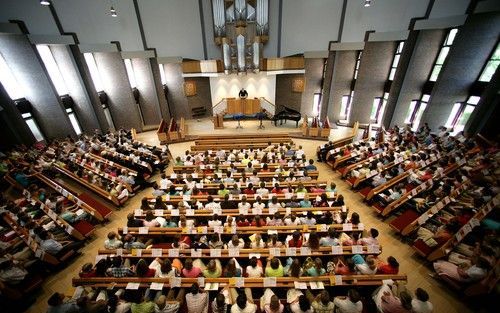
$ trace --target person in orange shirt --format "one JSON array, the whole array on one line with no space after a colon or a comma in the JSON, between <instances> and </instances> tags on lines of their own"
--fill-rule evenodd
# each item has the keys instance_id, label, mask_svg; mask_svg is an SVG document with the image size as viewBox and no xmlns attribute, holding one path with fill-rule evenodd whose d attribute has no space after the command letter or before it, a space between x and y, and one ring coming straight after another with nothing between
<instances>
[{"instance_id":1,"label":"person in orange shirt","mask_svg":"<svg viewBox=\"0 0 500 313\"><path fill-rule=\"evenodd\" d=\"M398 274L399 270L399 264L396 259L392 256L387 257L387 263L382 262L378 264L377 273L380 274L387 274L389 275L394 274L392 275Z\"/></svg>"}]
</instances>

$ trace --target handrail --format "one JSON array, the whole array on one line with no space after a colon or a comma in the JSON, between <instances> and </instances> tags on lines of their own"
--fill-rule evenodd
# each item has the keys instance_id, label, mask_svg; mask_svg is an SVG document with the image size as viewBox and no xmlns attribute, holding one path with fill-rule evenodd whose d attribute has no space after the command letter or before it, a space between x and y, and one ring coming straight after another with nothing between
<instances>
[{"instance_id":1,"label":"handrail","mask_svg":"<svg viewBox=\"0 0 500 313\"><path fill-rule=\"evenodd\" d=\"M226 98L222 98L217 104L215 104L212 108L213 115L216 115L223 112L223 111L227 110L227 100ZM223 103L225 103L225 110L224 107L219 108L219 106Z\"/></svg>"},{"instance_id":2,"label":"handrail","mask_svg":"<svg viewBox=\"0 0 500 313\"><path fill-rule=\"evenodd\" d=\"M271 102L264 97L260 97L260 102L261 108L266 109L270 114L275 115L276 111L276 105Z\"/></svg>"}]
</instances>

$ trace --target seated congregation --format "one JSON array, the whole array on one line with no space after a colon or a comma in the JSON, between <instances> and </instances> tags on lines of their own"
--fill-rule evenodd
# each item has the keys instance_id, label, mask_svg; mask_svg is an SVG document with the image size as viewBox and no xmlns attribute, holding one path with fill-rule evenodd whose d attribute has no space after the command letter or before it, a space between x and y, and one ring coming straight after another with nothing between
<instances>
[{"instance_id":1,"label":"seated congregation","mask_svg":"<svg viewBox=\"0 0 500 313\"><path fill-rule=\"evenodd\" d=\"M425 125L415 133L408 127L402 129L395 127L387 131L381 130L383 141L367 139L342 148L330 149L328 145L318 148L319 158L329 161L348 183L365 198L377 214L390 218L389 223L394 230L405 237L417 254L433 262L434 277L442 279L447 285L470 296L490 293L498 278L498 225L499 217L496 209L499 203L497 175L499 155L497 147L479 137L469 139L461 132L454 136L444 127L440 127L439 133L434 133Z\"/></svg>"}]
</instances>

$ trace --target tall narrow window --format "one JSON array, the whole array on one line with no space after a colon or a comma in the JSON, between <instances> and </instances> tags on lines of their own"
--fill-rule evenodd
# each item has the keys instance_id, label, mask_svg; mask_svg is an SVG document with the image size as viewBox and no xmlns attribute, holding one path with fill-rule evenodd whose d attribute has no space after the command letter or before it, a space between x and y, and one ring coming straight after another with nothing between
<instances>
[{"instance_id":1,"label":"tall narrow window","mask_svg":"<svg viewBox=\"0 0 500 313\"><path fill-rule=\"evenodd\" d=\"M392 81L394 78L396 71L398 65L400 60L401 55L404 45L404 41L400 41L398 45L395 53L393 61L391 67L388 80Z\"/></svg>"},{"instance_id":2,"label":"tall narrow window","mask_svg":"<svg viewBox=\"0 0 500 313\"><path fill-rule=\"evenodd\" d=\"M313 97L313 107L312 112L313 116L317 116L321 110L321 93L315 93Z\"/></svg>"},{"instance_id":3,"label":"tall narrow window","mask_svg":"<svg viewBox=\"0 0 500 313\"><path fill-rule=\"evenodd\" d=\"M104 91L102 80L93 55L92 53L84 53L84 57L88 66L93 83L97 92Z\"/></svg>"},{"instance_id":4,"label":"tall narrow window","mask_svg":"<svg viewBox=\"0 0 500 313\"><path fill-rule=\"evenodd\" d=\"M48 73L51 80L54 85L59 96L68 94L68 89L64 79L56 62L48 45L37 45L36 47Z\"/></svg>"},{"instance_id":5,"label":"tall narrow window","mask_svg":"<svg viewBox=\"0 0 500 313\"><path fill-rule=\"evenodd\" d=\"M78 120L72 108L67 108L66 110L66 114L67 113L73 128L75 131L77 135L83 134Z\"/></svg>"},{"instance_id":6,"label":"tall narrow window","mask_svg":"<svg viewBox=\"0 0 500 313\"><path fill-rule=\"evenodd\" d=\"M15 101L21 100L21 99L25 101L24 96L24 90L18 82L10 69L7 64L1 53L0 56L0 80L10 98ZM30 130L37 141L42 141L45 139L34 117L31 112L27 112L21 114L27 125Z\"/></svg>"},{"instance_id":7,"label":"tall narrow window","mask_svg":"<svg viewBox=\"0 0 500 313\"><path fill-rule=\"evenodd\" d=\"M136 101L136 105L143 125L145 124L142 109L139 102L139 92L137 88L137 83L134 69L132 63L131 59L125 59L124 61L126 68L127 74L129 81L131 87Z\"/></svg>"},{"instance_id":8,"label":"tall narrow window","mask_svg":"<svg viewBox=\"0 0 500 313\"><path fill-rule=\"evenodd\" d=\"M104 92L104 86L102 82L101 76L96 63L93 53L84 53L84 57L86 61L94 86L98 94L106 96ZM101 103L105 117L109 127L113 131L115 128L112 116L107 103Z\"/></svg>"},{"instance_id":9,"label":"tall narrow window","mask_svg":"<svg viewBox=\"0 0 500 313\"><path fill-rule=\"evenodd\" d=\"M124 60L128 77L131 88L136 88L137 86L135 75L131 60L130 59L126 59Z\"/></svg>"},{"instance_id":10,"label":"tall narrow window","mask_svg":"<svg viewBox=\"0 0 500 313\"><path fill-rule=\"evenodd\" d=\"M362 55L362 51L359 51L357 57L355 65L354 78L354 80L356 80L358 76L359 68Z\"/></svg>"},{"instance_id":11,"label":"tall narrow window","mask_svg":"<svg viewBox=\"0 0 500 313\"><path fill-rule=\"evenodd\" d=\"M405 120L405 124L406 124L410 125L412 130L416 131L419 127L420 121L427 106L428 102L430 99L430 95L426 94L423 94L420 100L415 100L411 101Z\"/></svg>"},{"instance_id":12,"label":"tall narrow window","mask_svg":"<svg viewBox=\"0 0 500 313\"><path fill-rule=\"evenodd\" d=\"M22 116L37 141L43 141L44 139L44 137L36 121L32 115L31 113L23 113Z\"/></svg>"},{"instance_id":13,"label":"tall narrow window","mask_svg":"<svg viewBox=\"0 0 500 313\"><path fill-rule=\"evenodd\" d=\"M161 81L162 85L165 85L166 83L166 78L164 70L164 68L163 64L159 64L159 69Z\"/></svg>"},{"instance_id":14,"label":"tall narrow window","mask_svg":"<svg viewBox=\"0 0 500 313\"><path fill-rule=\"evenodd\" d=\"M340 118L348 122L348 121L350 114L352 101L353 99L354 91L352 91L351 90L350 95L344 95L342 98L341 103Z\"/></svg>"},{"instance_id":15,"label":"tall narrow window","mask_svg":"<svg viewBox=\"0 0 500 313\"><path fill-rule=\"evenodd\" d=\"M458 29L455 28L450 30L449 31L443 44L438 56L436 60L429 79L431 81L436 81L442 68L445 61L456 36Z\"/></svg>"},{"instance_id":16,"label":"tall narrow window","mask_svg":"<svg viewBox=\"0 0 500 313\"><path fill-rule=\"evenodd\" d=\"M498 67L500 63L500 43L498 43L496 48L493 54L488 61L485 66L479 78L479 81L484 82L489 82L492 78Z\"/></svg>"},{"instance_id":17,"label":"tall narrow window","mask_svg":"<svg viewBox=\"0 0 500 313\"><path fill-rule=\"evenodd\" d=\"M388 92L385 92L383 96L384 97L378 97L374 98L370 115L370 121L374 123L376 124L374 125L380 125L386 107L389 94Z\"/></svg>"},{"instance_id":18,"label":"tall narrow window","mask_svg":"<svg viewBox=\"0 0 500 313\"><path fill-rule=\"evenodd\" d=\"M445 126L452 129L451 133L454 135L464 130L466 124L471 114L472 114L480 100L480 97L476 96L470 96L467 101L463 103L459 102L454 104L446 123Z\"/></svg>"},{"instance_id":19,"label":"tall narrow window","mask_svg":"<svg viewBox=\"0 0 500 313\"><path fill-rule=\"evenodd\" d=\"M16 79L4 59L0 53L0 80L5 89L9 96L13 100L20 99L24 97L24 92L22 88L18 83Z\"/></svg>"},{"instance_id":20,"label":"tall narrow window","mask_svg":"<svg viewBox=\"0 0 500 313\"><path fill-rule=\"evenodd\" d=\"M61 72L54 58L51 50L48 45L37 45L36 47L40 55L51 80L55 87L57 92L60 97L64 96L70 98L67 86L64 77L63 72ZM68 108L66 111L71 124L76 134L80 135L82 132L76 113L74 112L72 108ZM70 110L70 112L67 111Z\"/></svg>"}]
</instances>

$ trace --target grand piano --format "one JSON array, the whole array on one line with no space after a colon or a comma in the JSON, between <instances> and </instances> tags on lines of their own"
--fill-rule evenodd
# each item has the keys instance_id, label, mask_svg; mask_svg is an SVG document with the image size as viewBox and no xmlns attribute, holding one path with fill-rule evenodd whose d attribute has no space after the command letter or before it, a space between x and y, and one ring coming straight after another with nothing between
<instances>
[{"instance_id":1,"label":"grand piano","mask_svg":"<svg viewBox=\"0 0 500 313\"><path fill-rule=\"evenodd\" d=\"M287 107L283 107L283 110L282 110L278 113L274 115L273 120L276 127L279 119L281 125L282 125L284 121L286 124L286 120L292 120L296 122L296 127L298 127L298 122L299 122L301 118L301 113L293 109Z\"/></svg>"}]
</instances>

